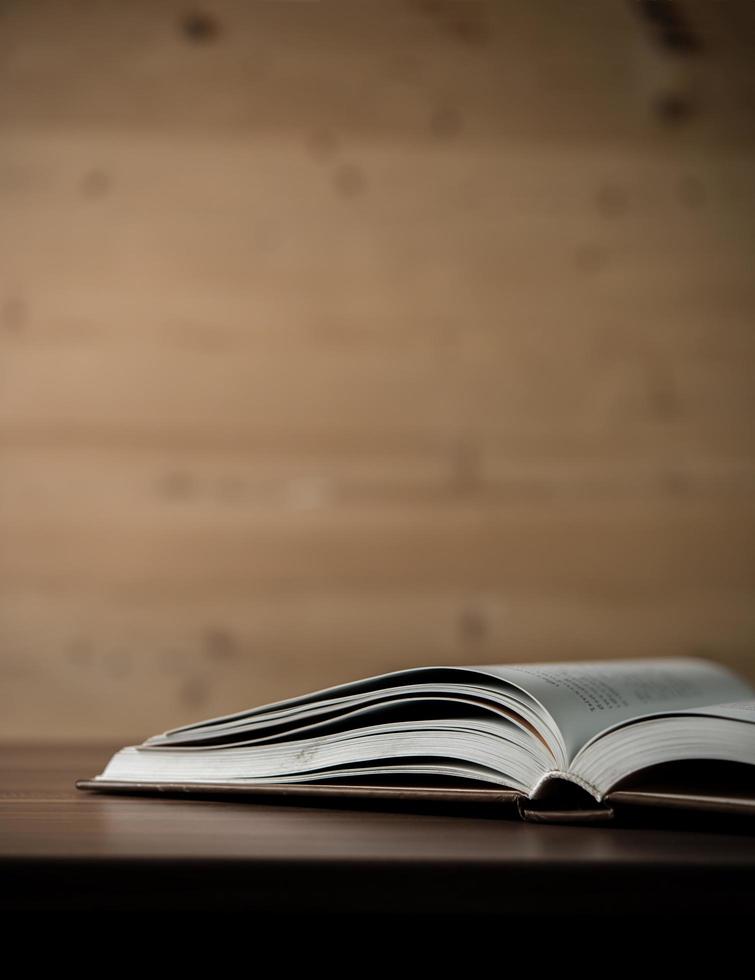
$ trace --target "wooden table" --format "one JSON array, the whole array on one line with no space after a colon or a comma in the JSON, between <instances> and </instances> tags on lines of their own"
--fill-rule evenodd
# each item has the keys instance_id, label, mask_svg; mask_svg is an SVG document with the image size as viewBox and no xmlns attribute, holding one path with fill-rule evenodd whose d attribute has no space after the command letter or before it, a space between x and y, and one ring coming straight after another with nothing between
<instances>
[{"instance_id":1,"label":"wooden table","mask_svg":"<svg viewBox=\"0 0 755 980\"><path fill-rule=\"evenodd\" d=\"M449 913L546 915L693 912L705 914L751 911L755 892L755 837L745 825L724 830L527 824L488 813L363 809L349 809L217 799L195 800L99 795L76 790L73 781L99 773L118 746L0 746L0 909L80 909L245 908L261 913Z\"/></svg>"}]
</instances>

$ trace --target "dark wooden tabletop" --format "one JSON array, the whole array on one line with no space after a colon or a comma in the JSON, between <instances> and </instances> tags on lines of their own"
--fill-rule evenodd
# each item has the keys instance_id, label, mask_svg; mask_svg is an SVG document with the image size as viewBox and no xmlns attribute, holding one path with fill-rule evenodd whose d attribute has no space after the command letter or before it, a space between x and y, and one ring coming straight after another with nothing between
<instances>
[{"instance_id":1,"label":"dark wooden tabletop","mask_svg":"<svg viewBox=\"0 0 755 980\"><path fill-rule=\"evenodd\" d=\"M571 914L686 911L726 913L751 908L755 887L755 835L743 824L725 829L662 827L571 826L529 824L489 811L428 811L422 807L349 809L254 800L188 799L105 795L79 791L73 782L99 773L118 746L0 746L0 908L134 909L185 908L245 908L267 913L359 912L376 913Z\"/></svg>"}]
</instances>

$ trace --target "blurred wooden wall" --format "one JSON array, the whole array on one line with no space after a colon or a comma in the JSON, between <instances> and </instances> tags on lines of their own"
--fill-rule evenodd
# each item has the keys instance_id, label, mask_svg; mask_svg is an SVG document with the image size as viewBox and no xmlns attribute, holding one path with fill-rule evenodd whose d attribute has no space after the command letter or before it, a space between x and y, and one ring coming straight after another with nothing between
<instances>
[{"instance_id":1,"label":"blurred wooden wall","mask_svg":"<svg viewBox=\"0 0 755 980\"><path fill-rule=\"evenodd\" d=\"M143 738L172 726L393 668L423 664L691 654L713 655L755 677L754 277L755 237L755 5L750 0L426 2L88 2L4 0L0 10L0 735Z\"/></svg>"}]
</instances>

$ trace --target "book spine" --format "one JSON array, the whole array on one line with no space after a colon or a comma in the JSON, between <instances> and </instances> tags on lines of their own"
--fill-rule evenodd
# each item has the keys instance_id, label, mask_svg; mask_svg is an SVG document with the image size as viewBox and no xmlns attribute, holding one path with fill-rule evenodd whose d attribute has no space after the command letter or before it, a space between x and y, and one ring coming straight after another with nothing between
<instances>
[{"instance_id":1,"label":"book spine","mask_svg":"<svg viewBox=\"0 0 755 980\"><path fill-rule=\"evenodd\" d=\"M613 808L608 802L600 799L596 789L568 772L552 771L545 774L538 782L528 797L520 797L517 801L520 817L528 822L549 823L571 823L592 824L612 821L615 816Z\"/></svg>"},{"instance_id":2,"label":"book spine","mask_svg":"<svg viewBox=\"0 0 755 980\"><path fill-rule=\"evenodd\" d=\"M560 808L551 804L546 806L526 798L520 798L517 802L518 811L522 820L535 823L568 824L602 824L612 822L615 818L615 813L611 806L604 804L597 804L582 808L575 807L567 808Z\"/></svg>"}]
</instances>

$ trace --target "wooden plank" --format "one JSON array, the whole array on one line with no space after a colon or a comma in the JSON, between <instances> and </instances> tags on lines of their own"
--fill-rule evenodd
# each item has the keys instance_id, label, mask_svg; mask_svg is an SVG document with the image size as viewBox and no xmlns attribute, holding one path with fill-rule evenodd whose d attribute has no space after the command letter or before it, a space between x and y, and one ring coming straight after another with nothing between
<instances>
[{"instance_id":1,"label":"wooden plank","mask_svg":"<svg viewBox=\"0 0 755 980\"><path fill-rule=\"evenodd\" d=\"M291 127L376 132L410 137L418 131L448 137L459 129L449 124L457 99L465 106L464 125L473 132L541 134L541 125L529 109L533 102L550 115L553 134L589 132L601 125L610 133L632 132L639 122L631 114L632 43L646 45L641 25L622 4L603 4L595 0L578 8L558 7L546 15L529 5L467 2L431 4L373 0L355 5L345 0L312 4L208 2L203 5L200 31L192 30L192 12L177 0L168 0L156 8L145 0L105 7L43 0L33 8L11 3L3 21L14 87L0 98L0 118L55 122L201 129L205 131L272 130ZM533 57L545 47L549 53L533 71Z\"/></svg>"},{"instance_id":2,"label":"wooden plank","mask_svg":"<svg viewBox=\"0 0 755 980\"><path fill-rule=\"evenodd\" d=\"M707 652L751 671L753 628L753 428L755 193L751 4L687 0L675 38L640 5L594 0L548 7L512 2L253 4L208 0L200 15L177 2L94 5L42 0L4 5L0 68L0 733L109 735L226 710L244 687L255 702L410 663Z\"/></svg>"},{"instance_id":3,"label":"wooden plank","mask_svg":"<svg viewBox=\"0 0 755 980\"><path fill-rule=\"evenodd\" d=\"M531 589L610 592L612 582L620 594L687 588L707 582L734 589L751 587L753 576L752 501L688 499L672 497L646 501L573 499L483 503L432 501L417 506L347 505L320 510L270 506L241 510L177 505L172 499L142 516L131 512L103 519L102 513L45 519L41 511L6 522L0 571L5 581L64 590L85 584L106 592L123 590L144 594L159 588L180 595L247 593L249 589L336 587L411 588L517 586Z\"/></svg>"},{"instance_id":4,"label":"wooden plank","mask_svg":"<svg viewBox=\"0 0 755 980\"><path fill-rule=\"evenodd\" d=\"M165 423L226 428L239 419L260 420L278 432L307 425L331 432L345 426L375 434L411 428L433 434L513 424L545 429L558 419L579 426L687 417L694 427L718 419L713 443L751 404L752 223L727 181L742 192L753 184L749 158L724 159L706 183L662 159L631 177L636 161L597 157L594 148L539 153L523 146L451 153L361 149L382 178L358 209L342 208L322 186L322 175L285 142L261 152L243 145L208 150L195 141L180 150L152 138L117 142L108 150L113 160L129 158L130 183L89 209L69 191L108 139L69 140L70 146L21 136L13 165L22 170L46 155L62 173L48 194L27 201L12 188L6 208L3 425L46 424L47 419L78 428L93 417L110 426L142 425L157 416ZM178 159L187 154L195 165L177 192L142 196L145 188L170 188ZM493 192L470 209L463 200L472 176ZM702 213L685 198L694 186L696 194L716 193L715 211ZM259 184L238 198L250 161L258 158ZM264 201L283 201L273 232ZM31 303L24 281L40 280ZM126 284L136 275L141 285L137 294ZM204 203L186 209L186 198Z\"/></svg>"},{"instance_id":5,"label":"wooden plank","mask_svg":"<svg viewBox=\"0 0 755 980\"><path fill-rule=\"evenodd\" d=\"M112 525L147 526L199 518L223 526L229 519L262 518L276 512L317 511L330 513L326 520L338 519L344 508L379 506L410 514L430 503L452 504L561 506L577 499L583 503L630 502L641 508L675 501L677 497L722 505L735 501L746 510L755 489L755 464L750 457L727 454L724 449L708 457L690 448L646 445L587 443L533 448L529 440L508 446L459 441L444 447L415 446L384 448L370 444L358 446L268 446L251 443L234 446L182 446L166 437L165 444L142 447L17 445L3 446L0 474L0 523L18 525L57 521L79 523L94 518Z\"/></svg>"}]
</instances>

